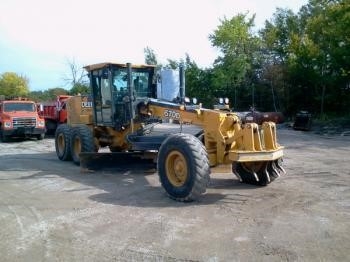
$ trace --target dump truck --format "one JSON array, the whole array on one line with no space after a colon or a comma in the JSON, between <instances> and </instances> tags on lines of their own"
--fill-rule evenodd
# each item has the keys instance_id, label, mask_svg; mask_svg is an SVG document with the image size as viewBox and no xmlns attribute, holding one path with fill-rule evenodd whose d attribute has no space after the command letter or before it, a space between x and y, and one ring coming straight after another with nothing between
<instances>
[{"instance_id":1,"label":"dump truck","mask_svg":"<svg viewBox=\"0 0 350 262\"><path fill-rule=\"evenodd\" d=\"M41 108L39 111L40 118L41 117L45 119L46 133L49 134L54 134L58 125L62 124L67 122L67 118L66 101L72 96L68 95L58 95L56 99L57 100L52 101L40 102Z\"/></svg>"},{"instance_id":2,"label":"dump truck","mask_svg":"<svg viewBox=\"0 0 350 262\"><path fill-rule=\"evenodd\" d=\"M20 97L10 98L6 99L3 95L0 99L0 138L3 142L7 142L11 137L34 137L40 140L44 138L45 134L45 121L38 114L37 104L33 101Z\"/></svg>"},{"instance_id":3,"label":"dump truck","mask_svg":"<svg viewBox=\"0 0 350 262\"><path fill-rule=\"evenodd\" d=\"M59 126L55 134L55 145L58 158L63 161L72 160L77 164L85 165L85 160L99 154L100 147L108 147L111 153L118 157L126 154L151 159L155 162L161 184L168 196L174 200L186 202L198 199L205 192L210 180L211 168L221 165L231 165L233 174L242 182L256 185L265 186L273 181L285 172L282 166L283 148L277 141L276 126L274 122L265 122L260 126L255 123L242 124L240 118L233 112L205 108L185 97L184 76L184 70L180 70L179 77L179 92L177 96L171 99L163 99L158 92L156 67L151 65L137 65L107 62L85 66L90 80L91 97L74 96L67 100L67 123Z\"/></svg>"}]
</instances>

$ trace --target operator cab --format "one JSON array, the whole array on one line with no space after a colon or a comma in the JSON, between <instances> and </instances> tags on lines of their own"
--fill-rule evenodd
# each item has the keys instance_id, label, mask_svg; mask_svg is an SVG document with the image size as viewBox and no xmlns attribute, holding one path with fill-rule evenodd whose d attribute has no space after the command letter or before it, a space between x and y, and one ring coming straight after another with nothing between
<instances>
[{"instance_id":1,"label":"operator cab","mask_svg":"<svg viewBox=\"0 0 350 262\"><path fill-rule=\"evenodd\" d=\"M152 65L134 65L111 63L102 63L83 67L89 72L90 82L92 92L94 112L94 120L96 125L110 126L115 128L117 130L122 130L128 125L134 117L136 108L138 101L150 98L156 98L157 91L154 76L156 67Z\"/></svg>"}]
</instances>

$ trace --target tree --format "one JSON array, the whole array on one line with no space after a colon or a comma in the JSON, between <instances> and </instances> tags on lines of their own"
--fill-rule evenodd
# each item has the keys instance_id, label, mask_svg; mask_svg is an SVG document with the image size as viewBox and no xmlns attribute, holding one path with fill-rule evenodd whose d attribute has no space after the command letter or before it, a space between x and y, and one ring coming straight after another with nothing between
<instances>
[{"instance_id":1,"label":"tree","mask_svg":"<svg viewBox=\"0 0 350 262\"><path fill-rule=\"evenodd\" d=\"M68 91L66 89L57 87L58 88L54 88L43 91L33 91L29 93L28 97L35 101L39 102L56 100L56 97L59 95L67 95L68 93Z\"/></svg>"},{"instance_id":2,"label":"tree","mask_svg":"<svg viewBox=\"0 0 350 262\"><path fill-rule=\"evenodd\" d=\"M85 71L82 66L77 63L74 58L70 60L68 59L67 58L66 62L69 68L69 75L64 77L64 80L68 86L69 85L72 89L75 85L87 85L87 81L88 82L86 78L87 75Z\"/></svg>"},{"instance_id":3,"label":"tree","mask_svg":"<svg viewBox=\"0 0 350 262\"><path fill-rule=\"evenodd\" d=\"M350 61L349 63L350 52L349 48L350 44L350 19L349 15L350 11L350 2L343 0L323 1L325 0L311 0L307 6L307 10L311 15L306 21L306 33L312 43L314 50L312 58L313 71L316 77L315 80L317 95L317 99L320 104L320 114L323 115L326 108L331 111L340 111L345 110L350 106L349 99L349 92L344 92L344 88L350 81Z\"/></svg>"},{"instance_id":4,"label":"tree","mask_svg":"<svg viewBox=\"0 0 350 262\"><path fill-rule=\"evenodd\" d=\"M90 93L90 89L88 85L84 84L76 83L78 84L76 84L70 89L69 94L71 95L84 94L88 94Z\"/></svg>"},{"instance_id":5,"label":"tree","mask_svg":"<svg viewBox=\"0 0 350 262\"><path fill-rule=\"evenodd\" d=\"M70 75L65 77L64 79L67 84L71 87L69 93L69 94L73 95L82 94L86 94L90 93L89 84L87 79L87 75L85 71L82 66L77 63L74 58L71 60L67 59L67 64L69 67Z\"/></svg>"},{"instance_id":6,"label":"tree","mask_svg":"<svg viewBox=\"0 0 350 262\"><path fill-rule=\"evenodd\" d=\"M246 104L241 107L247 107L250 102L251 106L254 102L254 83L259 65L260 61L260 41L259 37L253 34L253 29L255 16L249 17L245 14L239 14L230 19L224 18L219 26L209 38L213 46L218 48L222 54L216 60L214 64L214 79L212 88L214 88L213 94L216 96L228 96L231 100L238 101L236 98L238 88L242 89L240 101ZM252 99L249 99L249 94ZM236 109L239 106L235 105Z\"/></svg>"},{"instance_id":7,"label":"tree","mask_svg":"<svg viewBox=\"0 0 350 262\"><path fill-rule=\"evenodd\" d=\"M350 40L348 36L350 35L350 2L345 0L310 0L308 4L302 7L299 16L299 23L305 29L296 34L292 35L291 41L288 48L290 54L288 58L288 66L290 74L290 79L297 87L293 92L297 94L294 99L299 98L299 105L308 105L315 113L319 113L322 116L327 113L335 114L340 113L347 109L350 105L350 91L347 87L350 82L350 65L349 61L350 53ZM305 97L305 93L310 94Z\"/></svg>"},{"instance_id":8,"label":"tree","mask_svg":"<svg viewBox=\"0 0 350 262\"><path fill-rule=\"evenodd\" d=\"M277 8L271 20L265 22L265 27L259 32L263 47L263 63L261 69L261 76L260 80L262 84L269 86L273 100L274 110L277 110L277 103L279 106L279 110L283 110L287 115L292 111L297 111L296 107L300 105L300 99L303 100L308 96L302 96L298 99L292 99L292 96L296 97L300 89L294 84L288 84L291 82L296 82L290 78L290 68L288 64L295 55L292 51L291 44L295 43L302 31L299 17L291 11L293 10ZM264 99L266 105L269 99ZM295 104L295 100L299 100L299 102Z\"/></svg>"},{"instance_id":9,"label":"tree","mask_svg":"<svg viewBox=\"0 0 350 262\"><path fill-rule=\"evenodd\" d=\"M27 96L29 92L29 88L28 86L29 82L28 78L24 76L20 76L13 72L6 72L0 75L0 93L1 95L10 96Z\"/></svg>"},{"instance_id":10,"label":"tree","mask_svg":"<svg viewBox=\"0 0 350 262\"><path fill-rule=\"evenodd\" d=\"M144 48L145 62L146 64L151 65L157 65L158 63L156 55L154 51L154 50L149 47L145 47L147 48Z\"/></svg>"},{"instance_id":11,"label":"tree","mask_svg":"<svg viewBox=\"0 0 350 262\"><path fill-rule=\"evenodd\" d=\"M191 97L195 97L201 103L206 107L213 107L213 99L211 79L212 75L212 69L203 69L199 68L195 61L191 60L190 55L186 54L185 64L185 68L186 96Z\"/></svg>"}]
</instances>

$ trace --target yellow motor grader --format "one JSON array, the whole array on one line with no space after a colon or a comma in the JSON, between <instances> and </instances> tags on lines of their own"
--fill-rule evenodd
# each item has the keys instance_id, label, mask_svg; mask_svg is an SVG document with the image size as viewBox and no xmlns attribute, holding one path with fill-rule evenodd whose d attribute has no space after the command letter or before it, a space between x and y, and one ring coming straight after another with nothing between
<instances>
[{"instance_id":1,"label":"yellow motor grader","mask_svg":"<svg viewBox=\"0 0 350 262\"><path fill-rule=\"evenodd\" d=\"M241 182L264 186L268 184L285 172L281 165L283 154L283 147L277 143L276 128L274 122L266 122L259 126L254 123L242 124L239 117L233 112L203 108L200 104L188 100L184 95L184 72L180 69L179 88L179 95L171 101L162 99L158 93L156 67L149 65L138 65L111 63L108 62L86 66L90 81L91 97L81 96L75 96L67 100L68 122L59 126L56 131L55 138L56 153L60 160L72 160L77 164L83 163L84 155L95 154L103 147L108 147L112 154L120 155L127 154L135 155L146 158L152 158L156 164L161 184L170 198L180 201L191 201L199 198L201 194L205 193L210 177L211 168L220 165L232 164L232 171Z\"/></svg>"}]
</instances>

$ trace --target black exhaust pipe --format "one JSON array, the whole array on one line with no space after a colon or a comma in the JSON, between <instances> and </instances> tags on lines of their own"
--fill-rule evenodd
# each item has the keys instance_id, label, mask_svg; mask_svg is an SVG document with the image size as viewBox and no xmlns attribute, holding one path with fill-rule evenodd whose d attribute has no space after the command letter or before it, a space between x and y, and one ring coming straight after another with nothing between
<instances>
[{"instance_id":1,"label":"black exhaust pipe","mask_svg":"<svg viewBox=\"0 0 350 262\"><path fill-rule=\"evenodd\" d=\"M184 103L185 97L185 92L184 75L184 65L181 63L179 67L179 92L181 103Z\"/></svg>"},{"instance_id":2,"label":"black exhaust pipe","mask_svg":"<svg viewBox=\"0 0 350 262\"><path fill-rule=\"evenodd\" d=\"M130 111L130 115L131 119L130 118L131 129L132 133L134 130L134 125L133 121L135 117L135 112L133 108L133 104L135 99L134 94L134 85L132 77L132 67L131 63L127 63L127 76L128 76L127 80L127 84L129 93L129 97L128 106Z\"/></svg>"}]
</instances>

